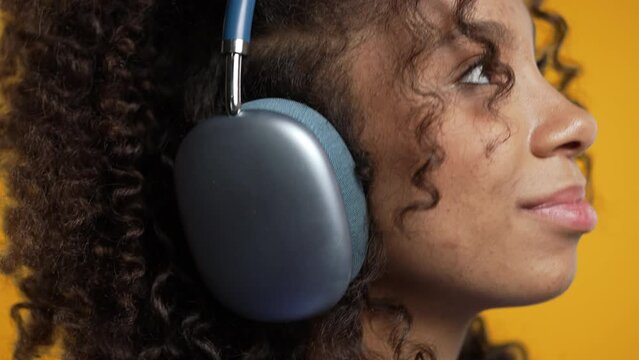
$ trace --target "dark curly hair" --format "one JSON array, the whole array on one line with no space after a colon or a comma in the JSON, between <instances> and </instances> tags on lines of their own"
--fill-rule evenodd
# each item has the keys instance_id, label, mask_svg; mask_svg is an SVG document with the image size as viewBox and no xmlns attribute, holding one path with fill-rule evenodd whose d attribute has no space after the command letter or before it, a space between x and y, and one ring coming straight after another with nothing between
<instances>
[{"instance_id":1,"label":"dark curly hair","mask_svg":"<svg viewBox=\"0 0 639 360\"><path fill-rule=\"evenodd\" d=\"M198 121L223 110L222 59L218 52L224 1L118 0L0 0L0 6L6 25L0 45L1 88L5 103L0 124L1 164L11 203L5 205L5 231L9 243L0 259L0 272L14 278L25 299L10 309L19 334L13 355L16 360L34 359L57 342L63 347L63 359L304 359L312 355L320 359L370 359L379 357L362 346L361 314L366 311L392 320L395 326L388 340L395 350L394 359L435 357L429 345L408 343L411 317L403 306L368 296L368 284L380 275L384 259L383 242L372 223L368 255L362 271L343 298L330 312L311 320L279 324L265 324L242 319L222 308L205 290L191 262L182 231L173 190L172 164L180 140ZM424 190L428 199L398 210L398 224L408 212L435 208L439 195L427 176L445 157L428 131L444 108L436 93L427 93L411 80L420 60L440 34L414 11L417 1L312 0L259 0L256 11L252 52L245 66L245 98L284 97L307 103L331 119L355 155L358 175L366 191L374 176L374 165L358 144L357 104L348 85L349 49L357 44L348 35L372 25L384 29L390 19L401 19L402 31L412 35L415 46L397 53L399 87L414 97L421 123L415 138L429 155L409 181ZM515 80L509 67L499 61L499 50L469 18L473 0L460 0L453 15L459 32L484 46L488 70L506 75L487 106L492 107L508 94ZM524 347L517 343L494 345L488 341L482 319L477 319L471 326L459 359L526 359ZM566 78L559 86L564 89L574 76L574 69L563 65L557 54L566 29L560 16L542 11L538 0L532 6L532 15L549 21L560 35L542 57Z\"/></svg>"}]
</instances>

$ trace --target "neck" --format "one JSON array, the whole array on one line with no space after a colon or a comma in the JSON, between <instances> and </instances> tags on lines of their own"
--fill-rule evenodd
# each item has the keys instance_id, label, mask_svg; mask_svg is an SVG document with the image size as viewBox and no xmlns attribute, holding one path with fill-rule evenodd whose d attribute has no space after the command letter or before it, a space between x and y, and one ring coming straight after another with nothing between
<instances>
[{"instance_id":1,"label":"neck","mask_svg":"<svg viewBox=\"0 0 639 360\"><path fill-rule=\"evenodd\" d=\"M414 289L403 294L396 287L389 291L385 291L379 287L372 287L371 292L372 299L383 298L388 299L391 304L400 304L404 306L412 321L406 336L407 352L415 348L410 345L422 345L431 349L435 360L456 360L460 353L462 345L470 324L477 315L479 311L473 311L463 304L453 298L444 295L437 297L416 296ZM392 359L395 352L394 345L388 342L389 337L394 329L402 329L407 323L398 323L396 314L385 311L377 311L373 310L364 314L363 325L363 338L364 344L367 348L380 354L385 359ZM428 353L424 353L424 359L429 359ZM439 293L434 290L431 294ZM386 294L393 294L392 297Z\"/></svg>"}]
</instances>

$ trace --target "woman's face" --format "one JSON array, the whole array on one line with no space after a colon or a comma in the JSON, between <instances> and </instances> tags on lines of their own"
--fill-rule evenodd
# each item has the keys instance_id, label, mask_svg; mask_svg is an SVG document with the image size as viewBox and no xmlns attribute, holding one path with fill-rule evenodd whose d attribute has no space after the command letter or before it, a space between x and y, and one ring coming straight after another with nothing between
<instances>
[{"instance_id":1,"label":"woman's face","mask_svg":"<svg viewBox=\"0 0 639 360\"><path fill-rule=\"evenodd\" d=\"M415 141L416 123L410 115L415 99L410 99L396 88L391 75L396 67L390 54L403 45L396 32L376 33L360 46L353 74L355 91L365 112L361 141L363 147L371 153L375 169L375 177L370 190L371 214L382 236L387 256L387 272L378 285L380 289L406 302L443 301L450 306L472 306L479 310L491 307L528 304L549 299L563 292L573 280L576 264L576 249L579 238L595 225L587 207L584 221L559 220L576 212L561 213L561 208L550 208L544 217L528 208L538 200L573 186L572 196L580 197L586 182L574 159L593 143L597 131L595 121L587 112L573 104L547 82L537 68L534 51L533 26L527 9L521 0L478 0L472 17L472 21L491 22L503 28L503 32L495 31L494 38L501 52L500 60L513 68L515 84L508 96L496 105L497 112L487 110L485 103L496 88L477 68L472 73L464 73L482 51L479 45L460 37L435 49L419 67L418 82L432 84L444 101L445 108L428 135L434 138L445 153L444 162L428 176L442 196L437 206L429 210L412 212L405 219L405 232L394 226L393 217L397 210L417 200L429 198L427 193L411 184L411 176L428 155ZM444 28L454 0L430 0L420 3L420 11L439 27Z\"/></svg>"}]
</instances>

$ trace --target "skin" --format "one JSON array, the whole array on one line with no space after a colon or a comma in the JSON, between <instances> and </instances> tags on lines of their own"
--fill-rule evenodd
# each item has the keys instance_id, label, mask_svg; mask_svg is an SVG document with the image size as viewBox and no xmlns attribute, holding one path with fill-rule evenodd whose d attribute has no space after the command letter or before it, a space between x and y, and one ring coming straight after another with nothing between
<instances>
[{"instance_id":1,"label":"skin","mask_svg":"<svg viewBox=\"0 0 639 360\"><path fill-rule=\"evenodd\" d=\"M433 345L439 360L451 360L457 357L469 323L479 312L490 308L538 303L557 296L568 288L575 274L577 242L583 234L533 216L520 207L521 202L551 194L572 185L584 186L586 182L575 161L576 157L592 145L597 131L595 120L587 112L573 104L547 82L539 71L535 60L532 22L526 6L519 0L480 0L475 4L474 20L497 22L505 27L508 42L500 43L501 60L512 67L516 80L510 95L497 105L498 112L489 112L483 104L496 87L490 84L462 85L458 79L481 51L479 46L463 39L438 49L422 63L419 80L430 82L448 103L438 125L433 128L437 142L445 152L445 161L429 177L440 192L442 201L432 210L414 212L406 218L404 233L394 226L392 216L396 210L428 195L411 185L409 179L425 155L413 137L418 123L410 119L411 103L393 86L391 52L398 46L406 45L392 32L375 32L358 47L353 73L354 89L366 118L360 140L373 158L376 176L370 190L372 215L381 233L387 256L387 272L370 288L373 295L391 298L407 307L413 318L410 339ZM367 315L364 324L364 343L392 358L385 339L389 326L381 319ZM422 2L419 9L442 28L449 26L446 19L454 4L452 0ZM487 146L496 142L497 146L487 154Z\"/></svg>"}]
</instances>

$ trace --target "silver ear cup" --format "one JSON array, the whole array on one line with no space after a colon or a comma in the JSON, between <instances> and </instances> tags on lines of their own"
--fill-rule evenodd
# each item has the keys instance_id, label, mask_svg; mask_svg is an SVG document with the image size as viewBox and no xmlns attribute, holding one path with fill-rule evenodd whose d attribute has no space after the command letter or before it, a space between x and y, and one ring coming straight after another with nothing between
<instances>
[{"instance_id":1,"label":"silver ear cup","mask_svg":"<svg viewBox=\"0 0 639 360\"><path fill-rule=\"evenodd\" d=\"M245 110L235 117L221 116L206 120L191 130L180 146L174 168L175 184L181 218L194 260L205 284L222 304L242 316L259 321L286 321L303 319L325 311L339 301L351 280L353 253L350 228L342 194L331 163L319 142L310 131L288 116L270 111Z\"/></svg>"},{"instance_id":2,"label":"silver ear cup","mask_svg":"<svg viewBox=\"0 0 639 360\"><path fill-rule=\"evenodd\" d=\"M285 115L296 121L312 132L321 145L333 168L340 190L343 199L350 230L352 246L352 262L351 281L359 273L366 257L369 234L369 222L367 212L367 203L363 188L356 174L354 158L342 137L326 118L318 112L305 104L287 99L275 98L266 98L251 101L243 105L244 110L263 110L275 112Z\"/></svg>"}]
</instances>

